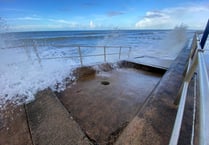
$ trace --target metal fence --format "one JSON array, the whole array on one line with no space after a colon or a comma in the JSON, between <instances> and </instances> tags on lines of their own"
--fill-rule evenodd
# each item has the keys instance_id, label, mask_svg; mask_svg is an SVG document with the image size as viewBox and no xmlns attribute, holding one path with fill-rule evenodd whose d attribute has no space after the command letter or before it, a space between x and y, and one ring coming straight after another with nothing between
<instances>
[{"instance_id":1,"label":"metal fence","mask_svg":"<svg viewBox=\"0 0 209 145\"><path fill-rule=\"evenodd\" d=\"M204 44L199 42L199 38L195 35L193 39L193 42L191 46L191 52L187 69L186 76L185 76L183 84L180 91L181 95L177 97L176 101L180 99L177 113L176 118L173 129L169 144L170 145L177 145L180 133L184 111L186 99L188 88L189 83L197 68L198 68L199 72L198 74L199 76L199 88L200 92L199 96L200 98L199 111L200 109L199 116L199 133L195 132L195 134L198 134L198 137L199 145L209 145L209 116L207 112L209 109L209 82L207 69L205 61L204 51L202 47ZM203 39L207 39L209 28L209 20L208 23L206 27L207 32L205 31ZM194 111L192 116L195 116L196 111ZM191 143L191 144L195 144L193 142L193 137ZM195 126L194 122L193 120L193 126ZM204 41L205 44L205 40Z\"/></svg>"},{"instance_id":2,"label":"metal fence","mask_svg":"<svg viewBox=\"0 0 209 145\"><path fill-rule=\"evenodd\" d=\"M86 58L94 60L97 57L99 57L100 62L107 62L114 58L116 60L126 59L131 57L132 47L130 46L100 46L94 45L96 46L90 45L78 45L58 44L50 44L43 41L44 42L40 41L38 42L35 40L25 40L20 43L16 45L12 46L10 46L0 49L21 49L25 50L26 54L26 55L30 55L27 53L33 53L34 59L38 61L40 64L43 60L58 59L68 59L77 60L75 61L80 63L78 64L82 66L87 62L85 62ZM67 53L64 55L52 55L44 56L42 55L43 51L47 51L48 50L53 50L53 52L65 51ZM86 50L89 50L93 52L86 52Z\"/></svg>"},{"instance_id":3,"label":"metal fence","mask_svg":"<svg viewBox=\"0 0 209 145\"><path fill-rule=\"evenodd\" d=\"M108 56L114 56L114 58L118 60L126 58L128 58L132 55L131 54L132 47L128 46L78 46L67 46L67 45L59 47L59 49L62 49L62 47L65 47L69 49L70 51L73 47L75 50L75 48L77 49L77 53L71 54L73 55L61 56L45 57L41 57L39 52L38 51L36 47L38 46L34 45L33 48L34 51L40 63L42 60L49 59L71 59L78 58L81 66L85 65L84 64L84 58L90 58L94 59L94 57L101 57L103 58L103 62L108 62ZM92 49L99 49L99 52L95 53L85 53L82 51L89 48ZM114 49L114 51L112 52L110 51L109 53L108 49Z\"/></svg>"}]
</instances>

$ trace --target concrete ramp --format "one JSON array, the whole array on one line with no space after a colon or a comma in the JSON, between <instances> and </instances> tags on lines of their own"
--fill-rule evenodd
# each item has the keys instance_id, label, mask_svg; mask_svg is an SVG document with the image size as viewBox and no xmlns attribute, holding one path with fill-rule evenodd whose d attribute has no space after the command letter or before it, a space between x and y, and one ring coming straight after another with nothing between
<instances>
[{"instance_id":1,"label":"concrete ramp","mask_svg":"<svg viewBox=\"0 0 209 145\"><path fill-rule=\"evenodd\" d=\"M26 105L26 109L28 117L29 123L29 127L31 132L34 145L89 145L90 143L88 139L79 127L78 125L73 119L68 112L62 105L51 90L44 90L46 91L39 92L35 101L31 103Z\"/></svg>"}]
</instances>

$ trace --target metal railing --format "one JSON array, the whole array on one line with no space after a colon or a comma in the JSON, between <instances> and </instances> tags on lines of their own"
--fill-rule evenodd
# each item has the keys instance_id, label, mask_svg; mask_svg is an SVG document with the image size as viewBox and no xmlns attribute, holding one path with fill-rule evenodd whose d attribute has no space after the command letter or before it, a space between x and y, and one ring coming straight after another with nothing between
<instances>
[{"instance_id":1,"label":"metal railing","mask_svg":"<svg viewBox=\"0 0 209 145\"><path fill-rule=\"evenodd\" d=\"M203 53L201 50L198 54L199 70L202 70L198 72L200 73L199 74L200 80L199 84L200 90L200 125L199 144L202 145L209 145L209 117L208 113L209 107L209 81L206 67Z\"/></svg>"},{"instance_id":2,"label":"metal railing","mask_svg":"<svg viewBox=\"0 0 209 145\"><path fill-rule=\"evenodd\" d=\"M197 68L198 66L199 74L198 72L199 78L199 84L200 96L199 94L200 99L199 110L200 108L199 117L199 125L200 123L198 141L199 139L199 145L209 145L209 116L207 112L209 109L209 82L207 70L206 65L204 58L204 51L202 47L200 47L205 45L203 44L200 45L200 43L198 38L195 34L191 48L191 53L190 55L186 73L183 84L180 90L181 94L179 97L178 95L176 100L180 99L177 113L176 118L171 136L170 140L169 145L177 145L180 133L185 105L188 88L189 83ZM203 38L206 39L209 32L207 31L207 35L205 32ZM209 30L209 20L208 23L206 27L206 30ZM204 44L205 42L207 40L204 40Z\"/></svg>"},{"instance_id":3,"label":"metal railing","mask_svg":"<svg viewBox=\"0 0 209 145\"><path fill-rule=\"evenodd\" d=\"M119 60L125 56L128 58L131 56L131 52L132 48L131 46L66 46L68 49L75 48L77 49L77 54L75 54L67 56L49 57L40 57L39 53L37 57L37 58L41 60L48 59L56 59L71 58L71 59L75 58L79 58L80 64L82 67L84 64L84 58L89 57L103 57L103 61L106 62L108 61L108 56L112 56L114 55L117 60ZM99 53L98 51L95 55L95 53L83 53L82 49L83 50L87 49L85 48L98 49L99 49ZM115 49L115 51L113 52L108 52L108 49ZM125 51L122 51L122 49L125 49ZM35 48L34 51L36 51ZM62 49L61 47L60 49ZM118 52L117 50L118 48ZM37 54L36 52L35 54Z\"/></svg>"}]
</instances>

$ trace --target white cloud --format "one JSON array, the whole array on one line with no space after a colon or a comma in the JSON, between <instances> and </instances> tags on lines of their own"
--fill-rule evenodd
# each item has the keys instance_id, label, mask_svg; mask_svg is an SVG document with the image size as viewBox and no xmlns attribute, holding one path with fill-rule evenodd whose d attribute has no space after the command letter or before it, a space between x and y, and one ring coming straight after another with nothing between
<instances>
[{"instance_id":1,"label":"white cloud","mask_svg":"<svg viewBox=\"0 0 209 145\"><path fill-rule=\"evenodd\" d=\"M78 23L73 21L66 20L62 19L48 19L48 21L53 22L56 24L61 25L67 27L74 28L78 26Z\"/></svg>"},{"instance_id":2,"label":"white cloud","mask_svg":"<svg viewBox=\"0 0 209 145\"><path fill-rule=\"evenodd\" d=\"M18 30L25 31L48 30L64 30L77 28L80 25L76 22L63 19L51 19L40 17L34 15L32 16L23 17L15 18L6 19L10 21L14 21L16 22L12 24L10 24L10 31L20 31ZM34 21L31 24L22 22L23 21ZM21 21L21 24L15 24L19 21Z\"/></svg>"},{"instance_id":3,"label":"white cloud","mask_svg":"<svg viewBox=\"0 0 209 145\"><path fill-rule=\"evenodd\" d=\"M48 20L52 22L59 23L70 24L71 22L66 20L60 19L50 19Z\"/></svg>"},{"instance_id":4,"label":"white cloud","mask_svg":"<svg viewBox=\"0 0 209 145\"><path fill-rule=\"evenodd\" d=\"M151 11L147 12L145 16L135 24L136 28L146 29L159 29L159 28L163 29L172 28L176 26L177 25L183 24L188 26L189 28L194 29L203 29L207 21L209 12L209 7L206 5L198 5L194 6L190 5L183 7L177 7L164 9L157 11Z\"/></svg>"},{"instance_id":5,"label":"white cloud","mask_svg":"<svg viewBox=\"0 0 209 145\"><path fill-rule=\"evenodd\" d=\"M151 28L149 29L156 28L158 29L164 27L171 25L169 24L171 20L170 21L170 16L167 14L163 12L159 11L150 11L148 12L147 12L144 18L136 23L136 27L139 28Z\"/></svg>"},{"instance_id":6,"label":"white cloud","mask_svg":"<svg viewBox=\"0 0 209 145\"><path fill-rule=\"evenodd\" d=\"M18 30L25 31L32 31L47 30L64 30L69 28L70 27L66 27L60 24L59 25L57 24L48 24L44 25L40 24L41 25L28 24L28 25L26 24L24 25L13 25L11 28L12 31L20 31Z\"/></svg>"},{"instance_id":7,"label":"white cloud","mask_svg":"<svg viewBox=\"0 0 209 145\"><path fill-rule=\"evenodd\" d=\"M25 17L15 18L15 20L41 20L41 18L37 17L33 17L27 16L29 17Z\"/></svg>"},{"instance_id":8,"label":"white cloud","mask_svg":"<svg viewBox=\"0 0 209 145\"><path fill-rule=\"evenodd\" d=\"M91 20L89 24L90 29L91 28L95 28L95 25L93 21Z\"/></svg>"}]
</instances>

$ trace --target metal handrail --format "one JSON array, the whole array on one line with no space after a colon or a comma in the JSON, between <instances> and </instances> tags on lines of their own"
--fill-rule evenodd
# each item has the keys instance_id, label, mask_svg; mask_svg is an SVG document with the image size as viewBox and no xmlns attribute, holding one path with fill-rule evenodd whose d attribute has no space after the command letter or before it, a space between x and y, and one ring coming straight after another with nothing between
<instances>
[{"instance_id":1,"label":"metal handrail","mask_svg":"<svg viewBox=\"0 0 209 145\"><path fill-rule=\"evenodd\" d=\"M180 133L180 131L182 123L184 111L186 100L187 93L188 89L189 83L196 69L197 61L197 55L192 55L197 53L194 52L190 54L189 62L187 68L186 75L183 82L183 86L181 90L181 93L180 100L176 117L172 133L170 140L169 145L177 145ZM192 44L191 48L197 51L198 50L194 48L195 43L192 43ZM195 38L196 37L192 38L195 39ZM192 49L191 51L193 51ZM193 56L193 60L192 58Z\"/></svg>"},{"instance_id":2,"label":"metal handrail","mask_svg":"<svg viewBox=\"0 0 209 145\"><path fill-rule=\"evenodd\" d=\"M63 59L70 58L79 58L80 60L80 65L83 66L83 59L84 57L88 57L103 56L104 60L104 62L107 62L107 56L114 55L118 55L119 60L121 59L121 55L123 54L127 55L128 59L131 55L131 53L132 47L128 46L129 47L115 46L100 46L99 45L99 49L103 48L103 51L100 51L104 53L92 54L86 54L84 55L81 50L82 48L83 47L83 48L92 47L98 48L97 46L77 46L78 52L77 50L78 54L76 55L68 56L52 57L40 57L38 54L38 57L37 57L40 62L40 60L55 59L61 59L65 58ZM114 52L110 53L110 51L108 54L107 49L110 48L119 48L118 52L112 53ZM122 53L122 48L126 48L128 49L126 53ZM34 51L36 51L36 55L37 53L37 52L35 48Z\"/></svg>"},{"instance_id":3,"label":"metal handrail","mask_svg":"<svg viewBox=\"0 0 209 145\"><path fill-rule=\"evenodd\" d=\"M191 47L193 52L190 55L189 63L187 69L186 75L184 79L182 92L181 93L180 101L177 113L176 118L171 136L170 140L169 145L177 145L180 133L185 105L188 88L189 83L191 79L194 74L197 67L198 65L199 71L199 77L200 97L200 116L199 141L199 145L209 145L209 125L206 124L209 122L209 117L207 113L205 112L209 110L209 82L207 70L204 58L204 52L200 45L199 40L197 37L192 38L194 39Z\"/></svg>"},{"instance_id":4,"label":"metal handrail","mask_svg":"<svg viewBox=\"0 0 209 145\"><path fill-rule=\"evenodd\" d=\"M200 117L199 140L199 144L202 145L209 145L209 116L207 112L208 112L209 108L209 82L207 70L204 58L203 51L199 51L198 55L199 69L199 76L200 82L199 80L200 94Z\"/></svg>"},{"instance_id":5,"label":"metal handrail","mask_svg":"<svg viewBox=\"0 0 209 145\"><path fill-rule=\"evenodd\" d=\"M128 59L131 55L132 47L127 45L120 46L116 45L103 45L105 46L99 45L86 45L68 44L59 44L47 43L44 41L38 41L31 39L32 40L27 40L20 42L22 43L17 44L14 46L5 46L4 48L0 48L1 49L20 49L25 48L25 50L30 48L32 50L36 57L34 60L37 60L41 66L42 60L59 59L72 59L79 58L80 62L80 64L82 67L84 63L83 58L90 57L99 57L103 56L104 60L102 61L107 62L107 56L115 55L119 55L115 58L119 58L117 59L120 60L122 56L126 55ZM77 52L73 54L60 56L41 56L41 55L37 48L42 46L46 46L53 47L53 49L60 49L58 50L65 49L69 49L74 48L72 49L77 49ZM102 50L97 54L85 54L81 51L84 49L86 49L88 48L103 49L103 52ZM108 52L108 49L114 49L112 48L118 49L118 52ZM122 51L122 49L126 49L126 51ZM26 52L27 54L28 56L28 52Z\"/></svg>"},{"instance_id":6,"label":"metal handrail","mask_svg":"<svg viewBox=\"0 0 209 145\"><path fill-rule=\"evenodd\" d=\"M64 48L70 49L71 48L77 49L77 51L75 54L62 56L46 56L41 57L40 53L39 53L37 48L40 46L45 46L45 45L37 43L35 42L37 41L31 41L29 42L25 42L24 47L16 47L21 49L26 47L30 47L34 53L36 57L37 58L33 60L37 60L41 66L42 61L41 63L42 60L59 59L70 59L79 58L80 62L80 64L82 67L84 63L83 58L90 57L94 57L103 56L104 63L105 62L107 62L107 56L116 55L118 55L118 60L120 60L122 55L124 56L125 55L129 58L131 55L132 47L130 46L108 46L94 45L96 46L88 45L65 45L67 44L61 45L54 45L52 44L48 46L56 47L60 50ZM103 51L101 50L99 53L95 54L85 54L81 51L84 49L86 49L87 48L93 48L98 49L103 49ZM117 51L113 52L108 52L108 49L114 49L112 48L118 49L118 53ZM126 49L126 52L122 51L122 49ZM12 49L10 48L3 48L6 49Z\"/></svg>"}]
</instances>

